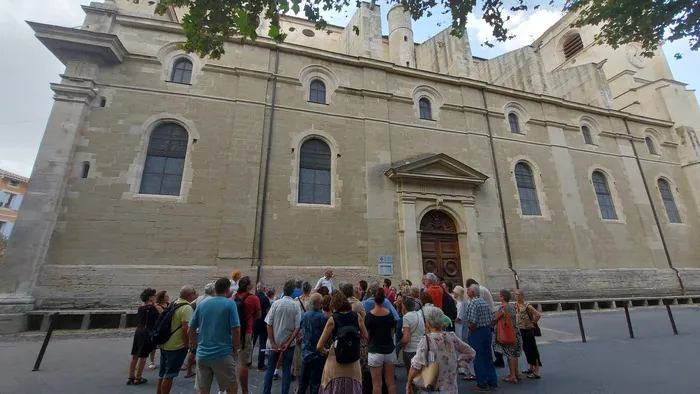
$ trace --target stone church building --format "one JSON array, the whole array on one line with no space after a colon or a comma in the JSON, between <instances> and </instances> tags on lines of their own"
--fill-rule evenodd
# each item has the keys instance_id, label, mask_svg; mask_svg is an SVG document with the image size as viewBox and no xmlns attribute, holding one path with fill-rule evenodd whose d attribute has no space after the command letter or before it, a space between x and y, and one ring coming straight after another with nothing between
<instances>
[{"instance_id":1,"label":"stone church building","mask_svg":"<svg viewBox=\"0 0 700 394\"><path fill-rule=\"evenodd\" d=\"M107 0L82 7L87 15L81 29L29 22L37 37L66 67L59 82L50 84L56 99L0 275L0 306L5 313L48 308L107 308L133 305L144 286L175 291L185 282L200 286L235 269L279 287L285 278L299 276L315 281L330 266L339 282L386 276L418 282L427 270L459 283L472 276L493 289L521 287L533 299L552 299L700 293L700 140L700 112L694 93L674 79L662 51L651 59L640 58L635 44L617 50L592 44L596 28L570 29L568 15L529 46L487 60L472 56L468 39L450 36L448 29L420 44L414 43L410 17L399 7L388 11L389 36L382 36L380 7L363 3L346 27L331 26L318 32L309 21L293 17L282 19L289 38L279 46L267 38L265 25L257 42L230 40L221 59L200 58L180 51L182 10L172 9L164 16L154 15L151 1Z\"/></svg>"}]
</instances>

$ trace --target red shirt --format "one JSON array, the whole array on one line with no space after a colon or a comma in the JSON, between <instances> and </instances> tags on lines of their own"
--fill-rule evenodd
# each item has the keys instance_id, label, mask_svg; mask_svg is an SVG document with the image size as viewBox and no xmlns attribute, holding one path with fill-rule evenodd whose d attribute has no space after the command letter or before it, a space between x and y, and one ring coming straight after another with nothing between
<instances>
[{"instance_id":1,"label":"red shirt","mask_svg":"<svg viewBox=\"0 0 700 394\"><path fill-rule=\"evenodd\" d=\"M433 301L433 305L441 309L442 309L443 305L443 296L444 292L442 288L439 286L435 285L428 288L424 291L427 293L432 297Z\"/></svg>"},{"instance_id":2,"label":"red shirt","mask_svg":"<svg viewBox=\"0 0 700 394\"><path fill-rule=\"evenodd\" d=\"M238 293L232 297L233 301L239 298L243 299L245 297L243 309L244 309L244 316L238 316L241 323L241 328L245 327L245 334L253 334L253 327L256 313L261 310L260 300L256 295L245 292L241 292L243 293Z\"/></svg>"},{"instance_id":3,"label":"red shirt","mask_svg":"<svg viewBox=\"0 0 700 394\"><path fill-rule=\"evenodd\" d=\"M394 304L396 299L396 295L392 289L390 288L384 288L386 296L386 297L392 305Z\"/></svg>"}]
</instances>

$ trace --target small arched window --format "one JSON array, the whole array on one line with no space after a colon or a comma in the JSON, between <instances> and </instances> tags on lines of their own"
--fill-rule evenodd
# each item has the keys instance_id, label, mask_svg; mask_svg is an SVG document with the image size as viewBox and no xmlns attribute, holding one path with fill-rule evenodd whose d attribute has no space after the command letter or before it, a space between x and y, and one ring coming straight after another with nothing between
<instances>
[{"instance_id":1,"label":"small arched window","mask_svg":"<svg viewBox=\"0 0 700 394\"><path fill-rule=\"evenodd\" d=\"M662 200L670 223L681 223L680 216L675 202L671 188L668 182L664 179L660 178L657 183Z\"/></svg>"},{"instance_id":2,"label":"small arched window","mask_svg":"<svg viewBox=\"0 0 700 394\"><path fill-rule=\"evenodd\" d=\"M648 136L646 137L645 138L645 142L649 153L653 155L658 155L658 150L657 152L656 146L653 139L649 136Z\"/></svg>"},{"instance_id":3,"label":"small arched window","mask_svg":"<svg viewBox=\"0 0 700 394\"><path fill-rule=\"evenodd\" d=\"M606 177L601 171L594 171L592 174L592 180L598 203L601 213L602 219L617 219L617 216L611 193L609 187Z\"/></svg>"},{"instance_id":4,"label":"small arched window","mask_svg":"<svg viewBox=\"0 0 700 394\"><path fill-rule=\"evenodd\" d=\"M317 103L322 104L326 104L326 87L324 83L320 80L316 79L310 83L309 102Z\"/></svg>"},{"instance_id":5,"label":"small arched window","mask_svg":"<svg viewBox=\"0 0 700 394\"><path fill-rule=\"evenodd\" d=\"M508 114L508 120L510 128L511 133L521 134L520 133L519 119L518 116L514 113L512 112Z\"/></svg>"},{"instance_id":6,"label":"small arched window","mask_svg":"<svg viewBox=\"0 0 700 394\"><path fill-rule=\"evenodd\" d=\"M525 163L521 162L516 164L515 169L515 175L521 207L522 215L541 215L533 173L530 167Z\"/></svg>"},{"instance_id":7,"label":"small arched window","mask_svg":"<svg viewBox=\"0 0 700 394\"><path fill-rule=\"evenodd\" d=\"M331 201L331 151L328 145L323 141L316 138L312 138L303 143L300 150L299 175L298 198L298 203L319 204L330 205Z\"/></svg>"},{"instance_id":8,"label":"small arched window","mask_svg":"<svg viewBox=\"0 0 700 394\"><path fill-rule=\"evenodd\" d=\"M594 145L594 142L592 136L591 131L589 127L585 125L584 125L580 127L582 128L581 129L585 143L590 145Z\"/></svg>"},{"instance_id":9,"label":"small arched window","mask_svg":"<svg viewBox=\"0 0 700 394\"><path fill-rule=\"evenodd\" d=\"M562 49L564 54L565 59L569 59L578 53L583 49L583 43L581 37L578 33L572 34L564 40Z\"/></svg>"},{"instance_id":10,"label":"small arched window","mask_svg":"<svg viewBox=\"0 0 700 394\"><path fill-rule=\"evenodd\" d=\"M171 76L171 82L183 84L191 84L191 79L193 67L192 63L189 59L185 58L180 58L173 63L173 68Z\"/></svg>"},{"instance_id":11,"label":"small arched window","mask_svg":"<svg viewBox=\"0 0 700 394\"><path fill-rule=\"evenodd\" d=\"M188 132L181 126L174 123L165 123L160 125L151 133L140 188L140 194L179 195L181 186L188 141Z\"/></svg>"},{"instance_id":12,"label":"small arched window","mask_svg":"<svg viewBox=\"0 0 700 394\"><path fill-rule=\"evenodd\" d=\"M104 97L100 97L99 106L101 107L105 107L106 105L106 98Z\"/></svg>"},{"instance_id":13,"label":"small arched window","mask_svg":"<svg viewBox=\"0 0 700 394\"><path fill-rule=\"evenodd\" d=\"M89 173L90 169L90 164L87 160L82 163L81 178L88 178Z\"/></svg>"},{"instance_id":14,"label":"small arched window","mask_svg":"<svg viewBox=\"0 0 700 394\"><path fill-rule=\"evenodd\" d=\"M419 100L419 115L420 119L428 120L432 120L432 116L431 105L430 100L425 97L424 97Z\"/></svg>"}]
</instances>

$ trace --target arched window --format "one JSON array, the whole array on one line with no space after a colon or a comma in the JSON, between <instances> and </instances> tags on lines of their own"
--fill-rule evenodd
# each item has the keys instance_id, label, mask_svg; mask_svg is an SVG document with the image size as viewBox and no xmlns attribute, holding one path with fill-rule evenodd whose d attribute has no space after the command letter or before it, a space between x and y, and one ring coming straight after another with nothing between
<instances>
[{"instance_id":1,"label":"arched window","mask_svg":"<svg viewBox=\"0 0 700 394\"><path fill-rule=\"evenodd\" d=\"M511 133L521 134L520 133L519 120L517 115L512 112L508 114L508 119Z\"/></svg>"},{"instance_id":2,"label":"arched window","mask_svg":"<svg viewBox=\"0 0 700 394\"><path fill-rule=\"evenodd\" d=\"M160 125L151 133L140 188L140 194L179 195L181 186L188 141L188 132L181 126L174 123L166 123Z\"/></svg>"},{"instance_id":3,"label":"arched window","mask_svg":"<svg viewBox=\"0 0 700 394\"><path fill-rule=\"evenodd\" d=\"M583 135L584 141L586 144L593 145L594 143L591 132L590 128L585 125L580 127Z\"/></svg>"},{"instance_id":4,"label":"arched window","mask_svg":"<svg viewBox=\"0 0 700 394\"><path fill-rule=\"evenodd\" d=\"M331 151L328 145L324 141L314 138L306 141L302 144L300 151L299 178L298 203L321 204L330 205L331 201Z\"/></svg>"},{"instance_id":5,"label":"arched window","mask_svg":"<svg viewBox=\"0 0 700 394\"><path fill-rule=\"evenodd\" d=\"M658 155L657 150L653 140L650 136L646 136L648 137L645 137L645 142L649 153L654 155Z\"/></svg>"},{"instance_id":6,"label":"arched window","mask_svg":"<svg viewBox=\"0 0 700 394\"><path fill-rule=\"evenodd\" d=\"M681 223L680 217L673 195L671 188L668 182L664 179L659 178L657 183L664 205L668 218L670 223Z\"/></svg>"},{"instance_id":7,"label":"arched window","mask_svg":"<svg viewBox=\"0 0 700 394\"><path fill-rule=\"evenodd\" d=\"M540 215L541 213L539 204L532 170L526 163L521 162L516 164L515 169L515 175L521 207L522 215Z\"/></svg>"},{"instance_id":8,"label":"arched window","mask_svg":"<svg viewBox=\"0 0 700 394\"><path fill-rule=\"evenodd\" d=\"M310 85L310 89L309 100L310 102L322 104L326 104L326 87L324 83L320 80L316 79L316 80L312 81Z\"/></svg>"},{"instance_id":9,"label":"arched window","mask_svg":"<svg viewBox=\"0 0 700 394\"><path fill-rule=\"evenodd\" d=\"M583 43L581 37L578 33L574 33L569 36L565 40L563 44L563 52L566 60L572 57L583 49Z\"/></svg>"},{"instance_id":10,"label":"arched window","mask_svg":"<svg viewBox=\"0 0 700 394\"><path fill-rule=\"evenodd\" d=\"M99 106L101 107L105 107L106 105L106 99L105 97L101 97L100 99Z\"/></svg>"},{"instance_id":11,"label":"arched window","mask_svg":"<svg viewBox=\"0 0 700 394\"><path fill-rule=\"evenodd\" d=\"M84 161L82 164L81 178L87 178L89 174L90 168L90 164L88 161Z\"/></svg>"},{"instance_id":12,"label":"arched window","mask_svg":"<svg viewBox=\"0 0 700 394\"><path fill-rule=\"evenodd\" d=\"M171 77L171 82L183 84L190 84L191 80L193 66L191 61L186 58L181 58L176 60L173 66Z\"/></svg>"},{"instance_id":13,"label":"arched window","mask_svg":"<svg viewBox=\"0 0 700 394\"><path fill-rule=\"evenodd\" d=\"M611 193L609 187L606 177L601 171L594 171L592 175L592 180L598 203L601 213L602 219L617 219L617 216Z\"/></svg>"},{"instance_id":14,"label":"arched window","mask_svg":"<svg viewBox=\"0 0 700 394\"><path fill-rule=\"evenodd\" d=\"M424 97L419 99L419 113L420 119L428 120L432 120L431 105L430 101L426 98Z\"/></svg>"}]
</instances>

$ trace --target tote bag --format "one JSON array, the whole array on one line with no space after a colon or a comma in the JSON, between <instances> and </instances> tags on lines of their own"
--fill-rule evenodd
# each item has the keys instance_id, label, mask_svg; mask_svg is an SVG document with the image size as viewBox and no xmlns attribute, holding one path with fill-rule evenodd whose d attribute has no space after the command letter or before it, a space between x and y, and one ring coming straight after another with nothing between
<instances>
[{"instance_id":1,"label":"tote bag","mask_svg":"<svg viewBox=\"0 0 700 394\"><path fill-rule=\"evenodd\" d=\"M516 344L516 335L512 323L508 309L505 307L502 311L502 315L498 322L496 326L496 341L500 344L506 346L512 346Z\"/></svg>"}]
</instances>

